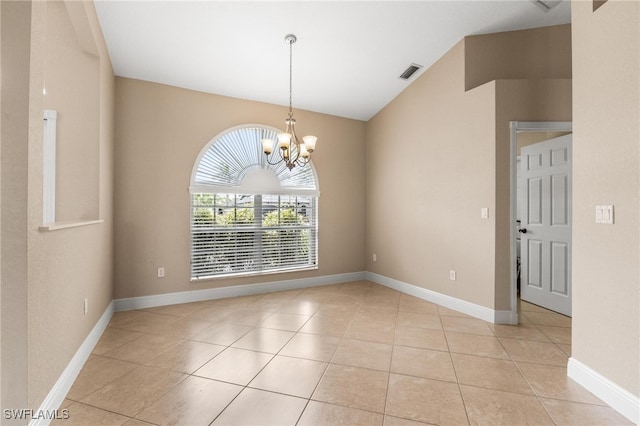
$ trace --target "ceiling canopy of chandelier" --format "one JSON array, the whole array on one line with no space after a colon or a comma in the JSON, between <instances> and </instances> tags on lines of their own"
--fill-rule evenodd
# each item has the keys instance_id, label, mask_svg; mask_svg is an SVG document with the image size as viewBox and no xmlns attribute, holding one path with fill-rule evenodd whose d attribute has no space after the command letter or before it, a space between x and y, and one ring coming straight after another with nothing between
<instances>
[{"instance_id":1,"label":"ceiling canopy of chandelier","mask_svg":"<svg viewBox=\"0 0 640 426\"><path fill-rule=\"evenodd\" d=\"M285 120L286 127L285 131L277 134L277 148L274 153L275 140L271 139L262 139L263 150L269 164L274 165L284 162L290 170L297 166L303 166L309 163L311 154L315 149L317 137L309 135L303 137L301 142L296 134L295 129L296 120L293 118L292 101L292 46L297 40L296 36L292 34L285 35L285 42L289 44L289 109L288 116Z\"/></svg>"}]
</instances>

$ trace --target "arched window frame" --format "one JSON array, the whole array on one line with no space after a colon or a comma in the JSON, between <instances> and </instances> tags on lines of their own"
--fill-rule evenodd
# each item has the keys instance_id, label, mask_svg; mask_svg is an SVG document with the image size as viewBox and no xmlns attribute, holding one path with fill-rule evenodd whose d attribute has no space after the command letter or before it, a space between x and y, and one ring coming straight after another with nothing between
<instances>
[{"instance_id":1,"label":"arched window frame","mask_svg":"<svg viewBox=\"0 0 640 426\"><path fill-rule=\"evenodd\" d=\"M302 169L297 167L290 171L283 165L274 166L268 164L262 150L261 137L273 137L279 130L269 126L257 124L248 124L230 128L218 134L204 146L195 160L190 179L191 281L234 276L257 275L314 269L318 266L317 234L318 230L318 200L320 193L316 171L311 162ZM212 214L221 209L216 200L223 196L225 203L233 201L229 211L226 203L224 211L239 212L238 198L249 199L254 218L251 226L247 223L221 226L215 218L203 225L202 218L193 212L211 210ZM213 260L224 256L233 257L245 259L229 263L224 271L219 269L225 265ZM205 193L212 205L203 207L200 201ZM277 225L265 223L265 214L270 216L271 223L277 215ZM220 174L214 172L215 167L233 171ZM242 245L228 236L235 232L238 240L243 239ZM247 239L256 241L251 248L247 249ZM292 214L296 223L283 223L284 219L291 219ZM238 256L238 249L231 249L235 245L241 247L242 256ZM226 236L224 244L217 232ZM274 239L278 241L279 250L274 248ZM250 262L246 260L246 252L251 253ZM278 261L274 260L274 252L279 252ZM252 134L253 129L265 135ZM209 259L204 267L203 257ZM205 240L207 249L202 249ZM242 139L247 134L250 138ZM203 238L206 233L209 239Z\"/></svg>"}]
</instances>

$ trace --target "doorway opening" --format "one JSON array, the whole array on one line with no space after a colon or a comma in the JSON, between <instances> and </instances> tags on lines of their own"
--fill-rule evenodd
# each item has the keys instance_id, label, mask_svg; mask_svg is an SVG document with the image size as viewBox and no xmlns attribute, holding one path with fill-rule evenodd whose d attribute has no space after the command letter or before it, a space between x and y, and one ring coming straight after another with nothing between
<instances>
[{"instance_id":1,"label":"doorway opening","mask_svg":"<svg viewBox=\"0 0 640 426\"><path fill-rule=\"evenodd\" d=\"M510 297L511 317L517 324L518 312L518 301L522 284L526 281L534 291L530 291L530 295L537 293L535 287L539 284L541 289L546 286L549 291L548 272L531 268L531 263L546 258L553 268L553 262L550 262L554 254L547 251L542 252L545 243L537 240L531 241L530 229L535 230L536 233L541 234L535 224L530 224L523 218L522 203L526 202L523 194L530 192L528 188L519 188L520 151L524 147L528 146L532 147L545 141L553 140L572 133L572 122L533 122L511 121L510 126L510 201L510 208L511 275ZM528 253L523 253L521 243L526 243L525 251L533 247L540 247L540 251L533 252L533 257L529 258ZM568 222L569 230L571 217L570 208L564 212ZM570 249L568 245L566 260L570 268ZM557 275L567 274L566 270L558 269ZM569 268L567 283L570 286L570 270ZM527 265L522 265L523 257L526 257ZM549 184L545 184L540 188L548 188ZM526 207L528 211L526 217L529 217L530 208ZM570 150L567 160L570 160ZM570 198L570 187L568 197ZM523 271L527 276L523 276Z\"/></svg>"}]
</instances>

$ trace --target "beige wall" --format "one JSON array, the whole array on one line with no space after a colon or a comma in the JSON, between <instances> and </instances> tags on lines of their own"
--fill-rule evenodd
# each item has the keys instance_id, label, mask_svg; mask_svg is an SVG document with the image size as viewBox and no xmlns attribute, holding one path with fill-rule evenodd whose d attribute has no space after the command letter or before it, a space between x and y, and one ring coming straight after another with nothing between
<instances>
[{"instance_id":1,"label":"beige wall","mask_svg":"<svg viewBox=\"0 0 640 426\"><path fill-rule=\"evenodd\" d=\"M112 299L112 143L114 78L111 65L92 3L26 2L2 2L2 18L18 24L15 14L4 15L19 6L26 26L20 33L21 50L28 57L23 61L2 62L2 75L9 73L24 77L27 89L15 94L20 121L3 120L2 149L2 198L11 197L12 211L3 209L2 252L20 248L4 261L15 263L3 266L3 271L22 274L18 281L2 280L2 293L11 295L12 310L3 309L2 328L11 330L24 340L24 344L12 346L11 335L2 332L3 370L5 374L5 349L21 359L9 382L3 373L2 384L17 393L27 392L22 401L2 400L3 408L38 408ZM44 108L58 110L58 138L61 157L57 172L61 185L57 211L73 213L61 215L63 219L98 218L105 220L102 224L48 232L39 231L42 219L42 138ZM6 122L12 122L11 136L5 139ZM89 313L83 314L84 298L89 299ZM88 197L92 208L82 210ZM5 161L18 160L10 167L5 167ZM6 96L3 83L3 104ZM3 388L3 397L9 395ZM83 200L76 201L72 194Z\"/></svg>"},{"instance_id":2,"label":"beige wall","mask_svg":"<svg viewBox=\"0 0 640 426\"><path fill-rule=\"evenodd\" d=\"M58 110L56 161L57 165L56 188L56 221L90 220L99 218L99 176L100 166L99 162L100 110L100 59L93 45L83 46L77 39L90 38L94 46L92 34L79 34L84 28L78 24L74 24L74 20L87 19L75 15L84 11L83 2L48 2L46 8L47 19L45 24L46 38L46 48L43 53L42 66L45 71L44 82L47 93L44 99L44 108Z\"/></svg>"},{"instance_id":3,"label":"beige wall","mask_svg":"<svg viewBox=\"0 0 640 426\"><path fill-rule=\"evenodd\" d=\"M495 309L502 310L510 310L510 304L509 298L511 281L510 272L510 176L509 159L510 151L510 121L571 121L572 111L571 79L517 80L497 80L496 85L496 137L495 141L496 163L496 171L495 178L496 190L495 219L496 223L495 250Z\"/></svg>"},{"instance_id":4,"label":"beige wall","mask_svg":"<svg viewBox=\"0 0 640 426\"><path fill-rule=\"evenodd\" d=\"M468 92L464 92L464 42L460 42L372 119L367 126L367 270L484 306L493 307L494 293L494 220L481 220L480 213L482 206L491 208L495 203L495 84L490 83ZM449 269L457 270L457 282L449 281ZM378 261L371 261L375 252Z\"/></svg>"},{"instance_id":5,"label":"beige wall","mask_svg":"<svg viewBox=\"0 0 640 426\"><path fill-rule=\"evenodd\" d=\"M0 2L1 16L1 84L0 99L2 111L0 140L1 204L1 273L0 280L2 299L1 337L0 352L2 363L0 374L2 407L27 407L27 316L26 306L27 294L27 243L26 239L27 217L27 179L29 108L29 69L31 30L31 4L27 2Z\"/></svg>"},{"instance_id":6,"label":"beige wall","mask_svg":"<svg viewBox=\"0 0 640 426\"><path fill-rule=\"evenodd\" d=\"M573 278L574 283L572 353L574 358L637 396L640 392L639 350L640 342L640 272L639 268L640 242L640 163L639 147L640 133L640 29L640 2L609 0L594 12L591 2L572 2L573 36L574 103ZM614 204L615 225L595 225L595 205Z\"/></svg>"},{"instance_id":7,"label":"beige wall","mask_svg":"<svg viewBox=\"0 0 640 426\"><path fill-rule=\"evenodd\" d=\"M468 90L490 81L500 79L571 79L571 28L569 24L522 31L514 31L492 34L469 36L465 38L465 88Z\"/></svg>"},{"instance_id":8,"label":"beige wall","mask_svg":"<svg viewBox=\"0 0 640 426\"><path fill-rule=\"evenodd\" d=\"M123 298L237 285L363 271L364 267L364 132L364 122L298 110L294 111L300 134L312 133L318 137L318 145L313 157L321 192L319 203L319 267L317 271L278 274L258 277L208 280L195 283L190 283L190 202L188 190L192 168L199 152L210 140L224 130L243 124L262 124L278 128L283 127L287 112L285 107L235 99L125 78L116 78L115 222L116 265L115 274L115 298ZM165 266L166 277L157 279L157 269Z\"/></svg>"},{"instance_id":9,"label":"beige wall","mask_svg":"<svg viewBox=\"0 0 640 426\"><path fill-rule=\"evenodd\" d=\"M469 37L459 43L423 74L367 124L367 270L496 310L510 310L509 194L509 121L571 120L571 81L566 79L519 80L495 80L465 92L466 77L474 72L478 58L465 65L467 42L477 49L476 39ZM529 32L540 37L541 46L548 43L547 30L553 37L564 34L565 43L569 33L553 28L525 32L527 36L511 33L502 33L482 37L482 47L487 48L492 37L499 46L505 44L505 38L528 41L519 48L537 56L542 52ZM489 207L489 220L480 219L480 210ZM451 268L457 272L456 282L448 280ZM375 252L377 263L371 260Z\"/></svg>"}]
</instances>

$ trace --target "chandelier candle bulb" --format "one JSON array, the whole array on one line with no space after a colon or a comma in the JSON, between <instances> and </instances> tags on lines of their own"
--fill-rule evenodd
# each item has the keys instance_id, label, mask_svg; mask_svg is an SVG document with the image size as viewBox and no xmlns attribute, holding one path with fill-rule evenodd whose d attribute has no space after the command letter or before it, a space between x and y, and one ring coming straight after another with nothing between
<instances>
[{"instance_id":1,"label":"chandelier candle bulb","mask_svg":"<svg viewBox=\"0 0 640 426\"><path fill-rule=\"evenodd\" d=\"M310 154L312 152L315 150L316 140L317 142L317 137L310 135L302 137L305 145L306 145L306 148Z\"/></svg>"},{"instance_id":2,"label":"chandelier candle bulb","mask_svg":"<svg viewBox=\"0 0 640 426\"><path fill-rule=\"evenodd\" d=\"M279 133L278 136L279 144L279 148L280 148L285 150L289 148L289 146L291 139L291 135L287 133Z\"/></svg>"},{"instance_id":3,"label":"chandelier candle bulb","mask_svg":"<svg viewBox=\"0 0 640 426\"><path fill-rule=\"evenodd\" d=\"M269 139L262 139L262 144L264 153L268 155L272 153L274 142L273 140Z\"/></svg>"}]
</instances>

